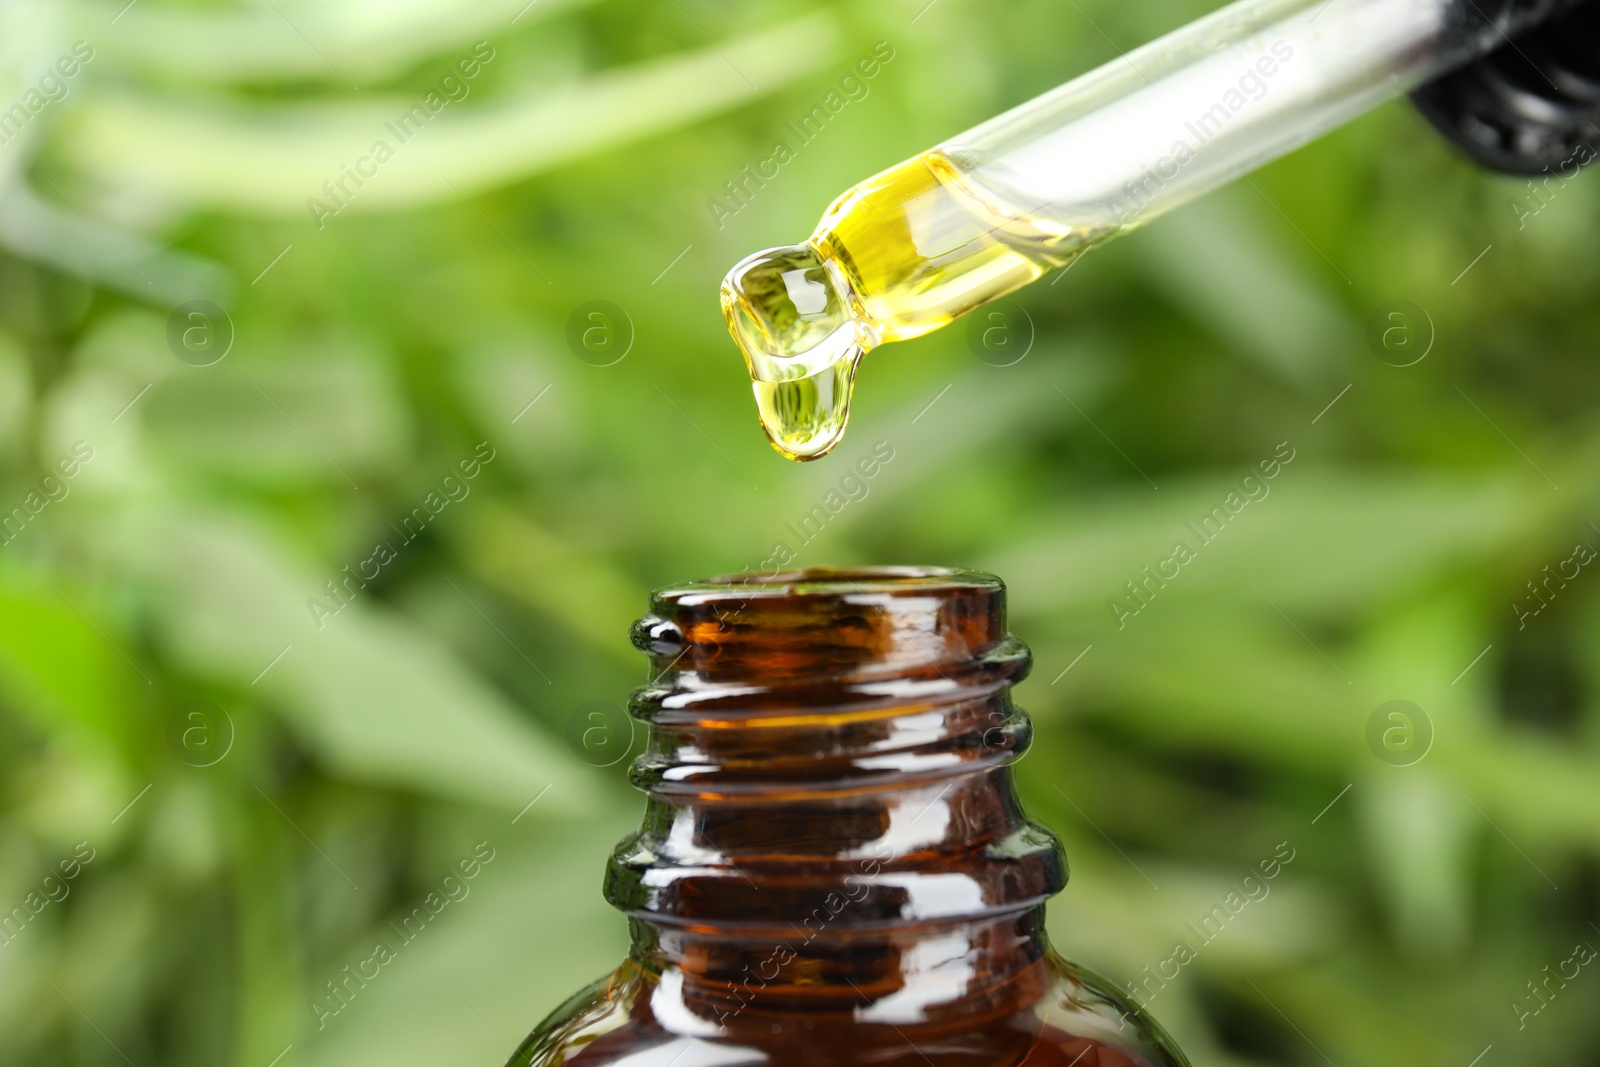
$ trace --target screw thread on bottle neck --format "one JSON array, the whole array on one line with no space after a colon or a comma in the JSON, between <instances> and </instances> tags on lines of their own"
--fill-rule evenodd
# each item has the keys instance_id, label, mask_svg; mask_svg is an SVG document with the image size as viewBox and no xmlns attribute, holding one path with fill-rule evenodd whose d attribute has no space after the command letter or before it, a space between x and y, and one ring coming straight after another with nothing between
<instances>
[{"instance_id":1,"label":"screw thread on bottle neck","mask_svg":"<svg viewBox=\"0 0 1600 1067\"><path fill-rule=\"evenodd\" d=\"M711 997L719 984L757 982L763 996L851 995L852 985L888 980L916 985L931 944L960 945L992 982L1024 972L1044 951L1041 904L1065 884L1066 868L1055 838L1027 818L1016 798L1011 769L1029 745L1032 727L1009 693L1031 665L1027 647L1006 632L1003 584L973 572L905 568L850 571L820 569L762 578L725 579L663 591L634 629L634 642L652 657L652 681L634 694L631 710L650 727L651 743L633 767L633 780L649 797L642 829L618 848L607 873L607 898L634 921L636 958L680 967Z\"/></svg>"}]
</instances>

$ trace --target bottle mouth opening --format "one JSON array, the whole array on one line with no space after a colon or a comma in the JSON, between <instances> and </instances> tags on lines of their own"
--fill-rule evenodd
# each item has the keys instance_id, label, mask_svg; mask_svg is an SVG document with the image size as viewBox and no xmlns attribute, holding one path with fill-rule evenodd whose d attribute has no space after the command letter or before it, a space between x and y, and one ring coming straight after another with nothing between
<instances>
[{"instance_id":1,"label":"bottle mouth opening","mask_svg":"<svg viewBox=\"0 0 1600 1067\"><path fill-rule=\"evenodd\" d=\"M983 592L1004 593L1004 584L999 578L983 572L958 568L907 565L843 567L817 566L774 572L731 573L660 589L653 595L652 604L699 604L721 599L740 600L756 597L792 598L895 594L936 595L940 593Z\"/></svg>"},{"instance_id":2,"label":"bottle mouth opening","mask_svg":"<svg viewBox=\"0 0 1600 1067\"><path fill-rule=\"evenodd\" d=\"M634 624L633 644L651 656L654 685L672 687L693 677L692 687L707 697L716 686L826 685L889 677L910 681L926 676L948 682L955 674L982 663L1007 640L1004 582L980 571L930 566L874 566L870 567L812 567L795 570L727 575L660 589L651 598L649 613Z\"/></svg>"}]
</instances>

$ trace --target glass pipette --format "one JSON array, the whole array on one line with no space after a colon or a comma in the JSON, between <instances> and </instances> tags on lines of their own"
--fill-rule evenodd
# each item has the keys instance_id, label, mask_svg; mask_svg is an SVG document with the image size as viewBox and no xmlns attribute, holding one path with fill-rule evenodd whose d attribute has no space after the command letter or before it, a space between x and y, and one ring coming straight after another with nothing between
<instances>
[{"instance_id":1,"label":"glass pipette","mask_svg":"<svg viewBox=\"0 0 1600 1067\"><path fill-rule=\"evenodd\" d=\"M723 283L722 304L731 332L745 355L764 428L777 451L794 460L814 459L828 452L844 435L857 366L865 353L880 344L917 337L1074 261L1086 251L1239 177L1403 92L1491 50L1534 19L1527 4L1487 17L1473 0L1240 0L866 180L837 197L805 244L764 250L736 264Z\"/></svg>"}]
</instances>

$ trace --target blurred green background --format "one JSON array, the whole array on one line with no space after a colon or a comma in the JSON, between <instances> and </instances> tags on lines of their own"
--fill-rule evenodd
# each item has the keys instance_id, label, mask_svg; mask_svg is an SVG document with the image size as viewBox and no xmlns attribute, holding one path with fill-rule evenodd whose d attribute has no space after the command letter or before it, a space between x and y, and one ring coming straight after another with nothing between
<instances>
[{"instance_id":1,"label":"blurred green background","mask_svg":"<svg viewBox=\"0 0 1600 1067\"><path fill-rule=\"evenodd\" d=\"M639 817L622 756L643 744L611 710L644 675L626 631L655 585L758 565L784 541L802 563L942 563L998 572L1037 667L1020 691L1039 738L1019 772L1027 804L1066 840L1074 880L1050 911L1059 948L1123 982L1154 966L1283 841L1295 860L1149 1003L1199 1064L1600 1063L1599 967L1539 986L1600 935L1600 579L1582 562L1600 542L1595 189L1591 179L1530 188L1467 166L1400 102L1018 294L1005 322L1032 321L1032 349L1008 367L961 325L868 358L850 435L832 458L800 467L768 449L716 303L720 275L750 250L804 238L828 200L854 182L1206 11L1207 0L716 4L708 0L269 0L228 4L26 2L0 5L0 106L20 102L0 164L0 661L0 1063L23 1065L491 1065L568 994L621 960L625 925L598 894L605 855ZM1295 459L1133 617L1110 605L1282 442ZM738 204L724 190L883 40L894 57L777 175ZM494 857L347 1005L326 994L467 858ZM809 544L788 531L879 440L895 457ZM567 341L597 299L617 306L589 349ZM387 125L440 97L401 139Z\"/></svg>"}]
</instances>

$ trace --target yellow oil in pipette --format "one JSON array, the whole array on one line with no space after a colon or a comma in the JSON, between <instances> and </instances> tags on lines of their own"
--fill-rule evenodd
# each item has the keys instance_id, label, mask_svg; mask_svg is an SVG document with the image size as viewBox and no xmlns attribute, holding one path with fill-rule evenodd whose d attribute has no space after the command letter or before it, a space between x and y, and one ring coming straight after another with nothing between
<instances>
[{"instance_id":1,"label":"yellow oil in pipette","mask_svg":"<svg viewBox=\"0 0 1600 1067\"><path fill-rule=\"evenodd\" d=\"M911 339L939 328L976 307L1003 296L1066 264L1117 230L1058 227L1016 205L1005 204L965 183L956 166L939 152L931 150L853 187L831 205L806 244L764 250L736 264L723 283L721 307L748 364L762 426L775 449L791 460L815 460L837 445L847 426L856 370L862 355L883 343Z\"/></svg>"}]
</instances>

